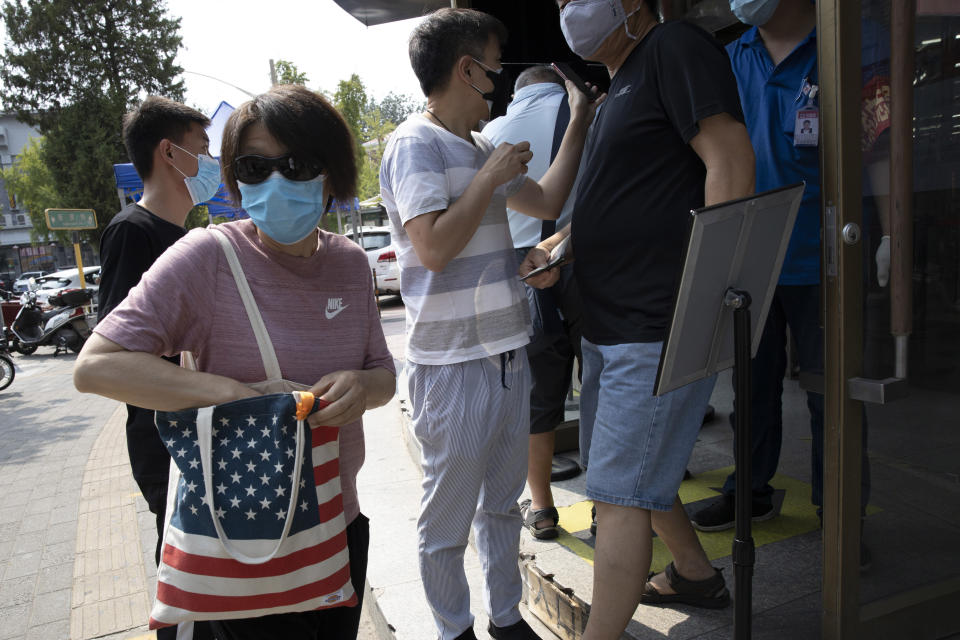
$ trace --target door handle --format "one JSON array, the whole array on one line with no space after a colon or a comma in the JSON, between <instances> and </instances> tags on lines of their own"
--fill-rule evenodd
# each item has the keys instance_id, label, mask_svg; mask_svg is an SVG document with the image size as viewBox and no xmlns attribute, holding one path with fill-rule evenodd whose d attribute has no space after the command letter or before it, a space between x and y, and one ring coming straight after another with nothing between
<instances>
[{"instance_id":1,"label":"door handle","mask_svg":"<svg viewBox=\"0 0 960 640\"><path fill-rule=\"evenodd\" d=\"M854 377L847 380L848 395L851 399L876 404L886 404L909 396L908 380L904 378L891 377L883 379L873 379L858 377Z\"/></svg>"},{"instance_id":2,"label":"door handle","mask_svg":"<svg viewBox=\"0 0 960 640\"><path fill-rule=\"evenodd\" d=\"M907 379L903 378L893 377L882 379L874 379L859 377L854 377L847 380L847 393L851 399L874 404L886 404L909 396L909 387ZM799 385L803 391L824 394L824 375L805 372L800 372L799 379Z\"/></svg>"}]
</instances>

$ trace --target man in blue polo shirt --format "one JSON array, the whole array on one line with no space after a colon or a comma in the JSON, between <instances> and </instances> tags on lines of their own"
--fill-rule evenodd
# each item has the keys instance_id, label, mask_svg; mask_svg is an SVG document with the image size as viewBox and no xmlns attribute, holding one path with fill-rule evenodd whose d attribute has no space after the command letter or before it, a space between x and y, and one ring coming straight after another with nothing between
<instances>
[{"instance_id":1,"label":"man in blue polo shirt","mask_svg":"<svg viewBox=\"0 0 960 640\"><path fill-rule=\"evenodd\" d=\"M726 46L738 85L746 123L756 157L756 190L760 192L804 180L806 186L779 280L753 366L752 387L752 520L763 521L778 515L772 500L774 490L769 484L778 466L782 437L781 399L786 362L786 327L796 339L800 370L816 374L823 373L823 334L820 324L820 231L819 114L815 4L809 0L730 0L731 8L739 20L753 26L742 37ZM822 508L823 438L823 394L807 392L807 403L811 417L812 447L812 503ZM728 475L721 498L692 516L693 525L701 531L718 531L734 527L735 476ZM869 493L869 469L864 446L862 499L865 506Z\"/></svg>"}]
</instances>

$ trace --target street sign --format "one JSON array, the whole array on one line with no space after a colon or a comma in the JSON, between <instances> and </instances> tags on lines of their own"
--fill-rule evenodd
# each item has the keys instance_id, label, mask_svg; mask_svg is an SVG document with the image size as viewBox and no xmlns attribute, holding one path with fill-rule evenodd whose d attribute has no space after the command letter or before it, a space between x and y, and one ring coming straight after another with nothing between
<instances>
[{"instance_id":1,"label":"street sign","mask_svg":"<svg viewBox=\"0 0 960 640\"><path fill-rule=\"evenodd\" d=\"M95 211L91 209L59 209L49 208L44 210L48 229L57 231L64 230L73 231L72 238L79 277L80 288L86 289L79 235L76 231L87 229L97 229Z\"/></svg>"},{"instance_id":2,"label":"street sign","mask_svg":"<svg viewBox=\"0 0 960 640\"><path fill-rule=\"evenodd\" d=\"M56 209L50 208L45 210L45 214L47 225L50 230L73 230L96 229L97 225L95 213L93 209Z\"/></svg>"}]
</instances>

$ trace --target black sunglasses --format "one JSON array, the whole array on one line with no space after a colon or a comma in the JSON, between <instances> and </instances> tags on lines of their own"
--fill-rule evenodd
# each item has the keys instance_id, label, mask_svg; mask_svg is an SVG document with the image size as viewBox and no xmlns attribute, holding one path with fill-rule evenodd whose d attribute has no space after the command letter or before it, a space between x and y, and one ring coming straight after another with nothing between
<instances>
[{"instance_id":1,"label":"black sunglasses","mask_svg":"<svg viewBox=\"0 0 960 640\"><path fill-rule=\"evenodd\" d=\"M248 184L254 184L262 182L268 178L273 171L279 171L284 178L294 181L307 181L316 178L323 170L321 164L315 161L305 161L292 154L287 154L282 156L271 158L255 155L244 155L236 158L234 162L234 176L240 182Z\"/></svg>"}]
</instances>

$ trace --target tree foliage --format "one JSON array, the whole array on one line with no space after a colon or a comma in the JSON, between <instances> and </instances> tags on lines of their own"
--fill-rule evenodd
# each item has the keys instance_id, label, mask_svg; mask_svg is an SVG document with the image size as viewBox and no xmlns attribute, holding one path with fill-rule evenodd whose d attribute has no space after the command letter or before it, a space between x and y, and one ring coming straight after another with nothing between
<instances>
[{"instance_id":1,"label":"tree foliage","mask_svg":"<svg viewBox=\"0 0 960 640\"><path fill-rule=\"evenodd\" d=\"M403 95L390 92L379 102L369 96L362 80L357 74L353 74L349 79L340 81L333 98L334 104L343 116L351 130L357 145L356 154L359 174L358 187L358 197L362 200L379 194L379 167L386 141L390 133L412 113L424 108L424 103L408 95ZM377 140L377 144L362 145Z\"/></svg>"},{"instance_id":2,"label":"tree foliage","mask_svg":"<svg viewBox=\"0 0 960 640\"><path fill-rule=\"evenodd\" d=\"M396 125L400 124L412 113L424 110L426 105L422 100L418 100L407 94L397 94L393 92L389 92L380 102L378 107L384 119Z\"/></svg>"},{"instance_id":3,"label":"tree foliage","mask_svg":"<svg viewBox=\"0 0 960 640\"><path fill-rule=\"evenodd\" d=\"M61 109L58 118L47 130L44 159L53 177L62 201L59 206L66 208L90 208L96 211L99 230L91 234L91 240L98 241L100 233L120 207L112 164L127 160L120 129L125 107L104 97L90 96Z\"/></svg>"},{"instance_id":4,"label":"tree foliage","mask_svg":"<svg viewBox=\"0 0 960 640\"><path fill-rule=\"evenodd\" d=\"M44 159L44 138L31 138L14 165L0 171L0 176L4 181L8 194L15 195L23 209L28 213L32 223L31 242L49 241L52 235L62 241L69 241L69 235L65 232L51 232L47 227L44 212L47 208L57 208L62 206L53 178Z\"/></svg>"},{"instance_id":5,"label":"tree foliage","mask_svg":"<svg viewBox=\"0 0 960 640\"><path fill-rule=\"evenodd\" d=\"M357 74L352 74L348 80L341 80L334 95L334 104L346 121L353 135L357 149L358 159L362 155L361 144L364 140L363 129L363 116L368 104L368 98L364 84Z\"/></svg>"},{"instance_id":6,"label":"tree foliage","mask_svg":"<svg viewBox=\"0 0 960 640\"><path fill-rule=\"evenodd\" d=\"M280 59L276 61L274 65L277 81L280 84L289 84L306 85L309 80L306 73L299 71L298 67L292 62Z\"/></svg>"},{"instance_id":7,"label":"tree foliage","mask_svg":"<svg viewBox=\"0 0 960 640\"><path fill-rule=\"evenodd\" d=\"M206 228L210 223L209 211L207 205L200 204L193 207L188 214L184 226L188 231L194 228Z\"/></svg>"},{"instance_id":8,"label":"tree foliage","mask_svg":"<svg viewBox=\"0 0 960 640\"><path fill-rule=\"evenodd\" d=\"M15 112L20 120L38 126L46 138L42 154L53 178L62 208L95 208L101 231L119 207L111 165L128 160L121 139L122 117L140 94L147 93L183 100L184 84L178 77L182 70L174 61L181 42L178 19L167 17L163 0L6 0L0 8L8 36L0 64L0 99L5 110ZM96 242L100 231L89 234Z\"/></svg>"},{"instance_id":9,"label":"tree foliage","mask_svg":"<svg viewBox=\"0 0 960 640\"><path fill-rule=\"evenodd\" d=\"M8 0L3 3L2 13L7 33L7 40L0 68L0 97L6 110L16 112L21 120L44 128L60 109L95 94L103 95L124 104L140 92L160 94L182 101L184 86L177 78L183 70L173 62L181 43L179 20L167 17L163 3L152 0L28 0Z\"/></svg>"}]
</instances>

